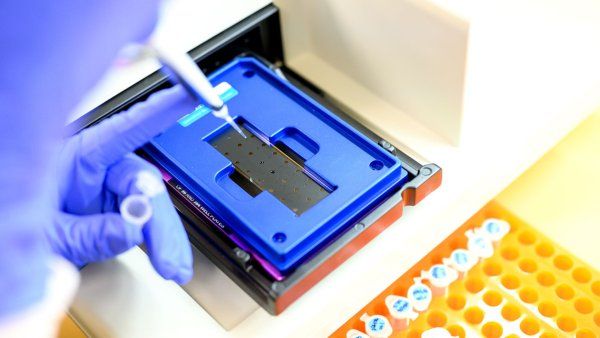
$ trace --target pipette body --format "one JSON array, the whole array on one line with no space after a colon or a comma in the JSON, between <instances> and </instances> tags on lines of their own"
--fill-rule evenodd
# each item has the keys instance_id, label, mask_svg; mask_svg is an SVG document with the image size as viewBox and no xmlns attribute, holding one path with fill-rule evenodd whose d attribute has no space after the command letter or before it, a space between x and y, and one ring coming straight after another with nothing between
<instances>
[{"instance_id":1,"label":"pipette body","mask_svg":"<svg viewBox=\"0 0 600 338\"><path fill-rule=\"evenodd\" d=\"M214 116L224 120L241 135L246 138L244 133L233 119L230 114L227 106L217 93L211 83L188 54L184 52L179 52L171 48L164 48L161 44L151 41L148 46L161 63L164 70L172 81L180 84L203 105L210 108Z\"/></svg>"}]
</instances>

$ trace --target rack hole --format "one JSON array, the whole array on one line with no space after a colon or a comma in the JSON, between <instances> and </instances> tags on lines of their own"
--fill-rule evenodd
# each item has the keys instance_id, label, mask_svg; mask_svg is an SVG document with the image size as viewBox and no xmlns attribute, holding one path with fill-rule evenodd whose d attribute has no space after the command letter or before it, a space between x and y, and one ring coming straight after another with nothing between
<instances>
[{"instance_id":1,"label":"rack hole","mask_svg":"<svg viewBox=\"0 0 600 338\"><path fill-rule=\"evenodd\" d=\"M502 267L498 262L494 261L488 261L484 263L483 269L485 273L489 276L496 276L500 275L502 271Z\"/></svg>"},{"instance_id":2,"label":"rack hole","mask_svg":"<svg viewBox=\"0 0 600 338\"><path fill-rule=\"evenodd\" d=\"M556 280L555 275L547 271L541 271L537 276L537 280L539 284L546 287L550 286L554 284Z\"/></svg>"},{"instance_id":3,"label":"rack hole","mask_svg":"<svg viewBox=\"0 0 600 338\"><path fill-rule=\"evenodd\" d=\"M555 257L554 261L553 261L555 266L559 269L564 270L568 270L572 267L573 263L572 259L565 255L560 255Z\"/></svg>"},{"instance_id":4,"label":"rack hole","mask_svg":"<svg viewBox=\"0 0 600 338\"><path fill-rule=\"evenodd\" d=\"M511 261L516 259L519 257L519 253L518 249L512 246L509 246L502 249L501 254L504 259Z\"/></svg>"},{"instance_id":5,"label":"rack hole","mask_svg":"<svg viewBox=\"0 0 600 338\"><path fill-rule=\"evenodd\" d=\"M519 307L513 304L509 303L504 306L501 311L501 314L504 319L508 321L513 321L518 319L521 315L521 311Z\"/></svg>"},{"instance_id":6,"label":"rack hole","mask_svg":"<svg viewBox=\"0 0 600 338\"><path fill-rule=\"evenodd\" d=\"M525 287L527 288L523 288L519 293L519 296L522 301L526 303L532 303L536 302L538 298L538 294L536 290L534 288L530 287Z\"/></svg>"},{"instance_id":7,"label":"rack hole","mask_svg":"<svg viewBox=\"0 0 600 338\"><path fill-rule=\"evenodd\" d=\"M592 291L596 296L600 297L600 281L595 281L591 286Z\"/></svg>"},{"instance_id":8,"label":"rack hole","mask_svg":"<svg viewBox=\"0 0 600 338\"><path fill-rule=\"evenodd\" d=\"M464 329L459 325L452 325L447 327L448 332L453 336L456 337L462 338L466 337L466 333Z\"/></svg>"},{"instance_id":9,"label":"rack hole","mask_svg":"<svg viewBox=\"0 0 600 338\"><path fill-rule=\"evenodd\" d=\"M556 305L550 302L544 301L545 302L541 302L538 306L538 311L544 316L549 318L554 317L557 313L557 309Z\"/></svg>"},{"instance_id":10,"label":"rack hole","mask_svg":"<svg viewBox=\"0 0 600 338\"><path fill-rule=\"evenodd\" d=\"M569 300L573 298L574 296L574 292L573 288L566 284L560 284L556 289L556 293L558 297L564 300Z\"/></svg>"},{"instance_id":11,"label":"rack hole","mask_svg":"<svg viewBox=\"0 0 600 338\"><path fill-rule=\"evenodd\" d=\"M526 230L520 234L518 238L519 242L520 242L525 245L530 245L534 243L536 239L536 237L534 233L530 231Z\"/></svg>"},{"instance_id":12,"label":"rack hole","mask_svg":"<svg viewBox=\"0 0 600 338\"><path fill-rule=\"evenodd\" d=\"M535 272L537 269L537 264L534 260L529 258L525 258L519 262L519 267L523 272L530 273Z\"/></svg>"},{"instance_id":13,"label":"rack hole","mask_svg":"<svg viewBox=\"0 0 600 338\"><path fill-rule=\"evenodd\" d=\"M420 338L421 336L421 332L413 329L408 332L406 337L409 338Z\"/></svg>"},{"instance_id":14,"label":"rack hole","mask_svg":"<svg viewBox=\"0 0 600 338\"><path fill-rule=\"evenodd\" d=\"M484 313L480 308L476 307L470 307L465 311L464 316L467 321L471 324L476 325L482 322L482 321L484 317Z\"/></svg>"},{"instance_id":15,"label":"rack hole","mask_svg":"<svg viewBox=\"0 0 600 338\"><path fill-rule=\"evenodd\" d=\"M520 323L520 328L522 332L528 335L534 335L538 333L540 328L539 324L535 319L527 317Z\"/></svg>"},{"instance_id":16,"label":"rack hole","mask_svg":"<svg viewBox=\"0 0 600 338\"><path fill-rule=\"evenodd\" d=\"M504 275L501 280L502 285L506 288L510 290L512 290L516 289L520 286L520 282L518 278L514 275L510 274L508 275Z\"/></svg>"},{"instance_id":17,"label":"rack hole","mask_svg":"<svg viewBox=\"0 0 600 338\"><path fill-rule=\"evenodd\" d=\"M575 269L574 268L572 275L574 280L575 280L580 283L588 283L591 279L591 272L587 269L583 267L579 267Z\"/></svg>"},{"instance_id":18,"label":"rack hole","mask_svg":"<svg viewBox=\"0 0 600 338\"><path fill-rule=\"evenodd\" d=\"M454 310L460 310L464 307L466 303L466 299L462 295L458 295L452 294L453 295L449 295L447 299L447 303L448 307Z\"/></svg>"},{"instance_id":19,"label":"rack hole","mask_svg":"<svg viewBox=\"0 0 600 338\"><path fill-rule=\"evenodd\" d=\"M496 291L492 290L488 290L483 296L483 299L486 304L492 307L498 306L502 301L502 297L500 293Z\"/></svg>"},{"instance_id":20,"label":"rack hole","mask_svg":"<svg viewBox=\"0 0 600 338\"><path fill-rule=\"evenodd\" d=\"M465 286L468 291L472 293L477 293L483 289L484 285L483 281L480 278L476 277L469 277L465 282Z\"/></svg>"},{"instance_id":21,"label":"rack hole","mask_svg":"<svg viewBox=\"0 0 600 338\"><path fill-rule=\"evenodd\" d=\"M562 316L557 319L557 325L562 331L567 332L571 332L575 330L577 326L577 324L574 318L564 315L566 316Z\"/></svg>"},{"instance_id":22,"label":"rack hole","mask_svg":"<svg viewBox=\"0 0 600 338\"><path fill-rule=\"evenodd\" d=\"M482 333L484 337L489 338L499 338L502 336L503 330L502 326L498 323L494 322L488 322L483 325L482 329Z\"/></svg>"},{"instance_id":23,"label":"rack hole","mask_svg":"<svg viewBox=\"0 0 600 338\"><path fill-rule=\"evenodd\" d=\"M575 301L574 306L577 311L582 314L588 314L592 312L594 307L593 303L590 300L586 298L580 298L576 300Z\"/></svg>"},{"instance_id":24,"label":"rack hole","mask_svg":"<svg viewBox=\"0 0 600 338\"><path fill-rule=\"evenodd\" d=\"M441 327L445 325L446 325L447 319L446 315L443 312L439 311L430 311L432 312L428 315L427 320L428 324L432 327Z\"/></svg>"},{"instance_id":25,"label":"rack hole","mask_svg":"<svg viewBox=\"0 0 600 338\"><path fill-rule=\"evenodd\" d=\"M544 257L549 257L553 255L554 251L554 249L552 245L548 243L544 242L537 245L536 250L536 252L539 256Z\"/></svg>"},{"instance_id":26,"label":"rack hole","mask_svg":"<svg viewBox=\"0 0 600 338\"><path fill-rule=\"evenodd\" d=\"M597 337L595 333L592 331L588 329L580 329L576 334L576 338L595 338Z\"/></svg>"}]
</instances>

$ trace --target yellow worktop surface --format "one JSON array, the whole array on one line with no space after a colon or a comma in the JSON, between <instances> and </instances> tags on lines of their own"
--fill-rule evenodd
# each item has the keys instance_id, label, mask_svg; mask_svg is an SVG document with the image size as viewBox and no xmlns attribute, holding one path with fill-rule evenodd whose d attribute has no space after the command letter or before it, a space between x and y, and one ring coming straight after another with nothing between
<instances>
[{"instance_id":1,"label":"yellow worktop surface","mask_svg":"<svg viewBox=\"0 0 600 338\"><path fill-rule=\"evenodd\" d=\"M600 250L598 246L600 238L600 110L582 123L550 151L545 155L498 196L497 200L522 219L536 228L554 241L598 270L600 270Z\"/></svg>"}]
</instances>

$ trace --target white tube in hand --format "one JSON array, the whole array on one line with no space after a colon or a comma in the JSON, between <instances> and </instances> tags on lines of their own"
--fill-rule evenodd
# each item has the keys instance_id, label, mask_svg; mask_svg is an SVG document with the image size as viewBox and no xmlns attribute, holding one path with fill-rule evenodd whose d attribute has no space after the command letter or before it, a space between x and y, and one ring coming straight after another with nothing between
<instances>
[{"instance_id":1,"label":"white tube in hand","mask_svg":"<svg viewBox=\"0 0 600 338\"><path fill-rule=\"evenodd\" d=\"M142 194L134 194L126 197L122 202L120 206L120 212L123 219L129 223L142 227L151 219L153 212L152 206L148 197Z\"/></svg>"}]
</instances>

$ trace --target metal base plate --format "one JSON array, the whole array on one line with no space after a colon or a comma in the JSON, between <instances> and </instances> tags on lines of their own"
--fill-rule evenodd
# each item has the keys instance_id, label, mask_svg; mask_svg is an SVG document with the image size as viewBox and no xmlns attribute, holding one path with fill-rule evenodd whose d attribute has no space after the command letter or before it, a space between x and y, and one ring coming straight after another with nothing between
<instances>
[{"instance_id":1,"label":"metal base plate","mask_svg":"<svg viewBox=\"0 0 600 338\"><path fill-rule=\"evenodd\" d=\"M288 148L281 149L277 146L271 145L252 132L252 128L243 123L240 127L248 137L244 138L232 128L228 128L225 132L210 140L210 144L233 163L236 171L229 177L253 197L264 191L268 191L298 216L329 195L329 188L318 183L315 174L303 167L302 159Z\"/></svg>"}]
</instances>

